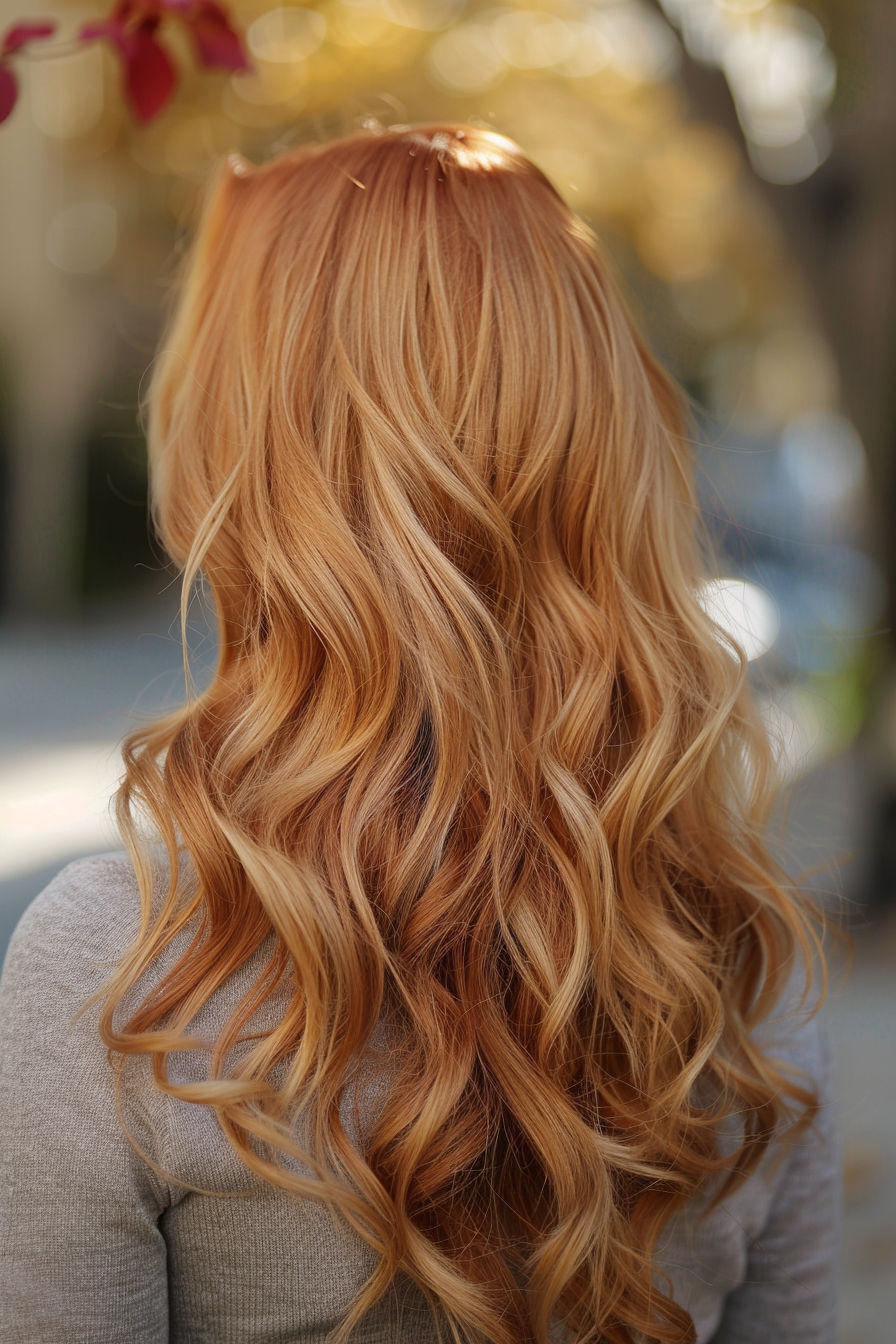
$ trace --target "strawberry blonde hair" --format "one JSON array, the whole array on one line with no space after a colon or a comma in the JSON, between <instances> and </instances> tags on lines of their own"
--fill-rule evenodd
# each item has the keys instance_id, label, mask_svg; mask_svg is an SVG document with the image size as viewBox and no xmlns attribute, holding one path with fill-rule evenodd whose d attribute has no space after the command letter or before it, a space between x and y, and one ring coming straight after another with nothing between
<instances>
[{"instance_id":1,"label":"strawberry blonde hair","mask_svg":"<svg viewBox=\"0 0 896 1344\"><path fill-rule=\"evenodd\" d=\"M762 838L775 775L768 741L745 686L743 653L725 645L696 599L703 572L682 395L640 342L589 230L513 143L485 129L445 126L362 133L293 150L257 168L233 157L216 174L148 397L155 524L189 591L200 572L213 597L220 645L213 682L179 711L128 738L118 812L143 895L142 931L111 984L100 1029L117 1058L150 1052L161 1090L213 1109L238 1155L267 1182L335 1206L378 1255L377 1267L337 1332L341 1340L400 1275L411 1277L455 1340L544 1344L555 1321L578 1343L693 1340L692 1318L655 1284L650 1256L666 1221L717 1173L720 1198L753 1171L776 1131L810 1123L816 1099L766 1056L752 1035L800 959L808 971L820 941L802 899L790 893ZM228 977L265 948L267 965L210 1048L207 1079L175 1084L167 1074L168 1052L190 1045L189 1022ZM363 1138L349 1138L340 1108L373 1059L376 1024L388 1024L387 1081ZM122 1027L111 1014L179 933L178 956ZM163 901L155 897L145 821L167 847L172 875ZM742 1139L732 1157L720 1155L720 1122L736 1112ZM275 1024L259 1030L255 1014L275 992L287 998Z\"/></svg>"}]
</instances>

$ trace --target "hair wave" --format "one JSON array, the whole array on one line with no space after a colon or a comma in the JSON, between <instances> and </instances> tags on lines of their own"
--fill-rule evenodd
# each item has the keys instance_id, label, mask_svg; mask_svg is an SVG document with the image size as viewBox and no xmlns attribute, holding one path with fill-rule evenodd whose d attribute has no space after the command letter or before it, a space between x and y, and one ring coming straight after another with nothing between
<instances>
[{"instance_id":1,"label":"hair wave","mask_svg":"<svg viewBox=\"0 0 896 1344\"><path fill-rule=\"evenodd\" d=\"M269 1182L333 1203L379 1255L379 1267L343 1321L343 1337L401 1272L417 1283L459 1340L543 1344L555 1320L579 1343L692 1340L690 1315L655 1287L650 1256L665 1221L719 1172L720 1195L748 1176L783 1123L809 1123L814 1097L766 1057L752 1035L799 956L809 965L818 941L806 906L788 890L762 838L775 775L768 742L745 687L743 655L724 644L696 598L703 570L683 398L636 335L592 235L514 144L481 128L441 126L367 134L294 150L258 168L230 158L213 181L172 324L155 365L147 404L155 520L165 547L183 569L185 601L200 571L214 597L220 653L212 685L171 716L129 736L118 814L143 892L142 933L112 982L100 1030L118 1056L151 1052L159 1088L213 1108L240 1158ZM271 936L271 960L210 1051L207 1080L178 1086L167 1078L168 1052L185 1046L196 1009ZM339 1107L370 1061L376 1023L389 1024L389 1084L363 1140L348 1138ZM121 1028L111 1015L163 948L190 929L188 947ZM173 874L163 903L154 902L145 821L166 844ZM252 1028L258 1005L287 986L289 1006L272 1028ZM737 1111L744 1137L732 1159L719 1154L720 1121ZM311 1163L314 1178L297 1174L290 1153ZM177 876L185 849L195 880Z\"/></svg>"}]
</instances>

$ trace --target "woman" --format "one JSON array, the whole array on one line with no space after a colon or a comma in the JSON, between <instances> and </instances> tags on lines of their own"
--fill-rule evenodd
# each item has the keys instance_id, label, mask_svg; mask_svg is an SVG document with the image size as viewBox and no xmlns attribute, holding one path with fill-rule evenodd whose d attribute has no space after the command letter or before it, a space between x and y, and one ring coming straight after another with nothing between
<instances>
[{"instance_id":1,"label":"woman","mask_svg":"<svg viewBox=\"0 0 896 1344\"><path fill-rule=\"evenodd\" d=\"M293 151L259 168L231 158L215 179L148 398L156 527L190 588L200 575L213 596L221 650L213 684L178 713L128 739L118 813L128 852L70 866L25 915L8 959L2 991L6 1238L0 1339L21 1341L490 1341L832 1341L837 1191L826 1051L809 1006L816 933L764 848L763 821L773 780L769 748L744 685L744 660L702 614L690 455L679 394L636 337L589 232L513 143L483 129L443 127L366 133Z\"/></svg>"}]
</instances>

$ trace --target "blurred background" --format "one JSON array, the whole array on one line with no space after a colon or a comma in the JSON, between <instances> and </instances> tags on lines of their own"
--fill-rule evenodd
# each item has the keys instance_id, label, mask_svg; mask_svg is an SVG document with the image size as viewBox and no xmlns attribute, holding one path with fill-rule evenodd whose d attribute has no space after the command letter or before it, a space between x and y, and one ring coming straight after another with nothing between
<instances>
[{"instance_id":1,"label":"blurred background","mask_svg":"<svg viewBox=\"0 0 896 1344\"><path fill-rule=\"evenodd\" d=\"M117 844L105 807L118 775L117 741L128 726L183 698L177 581L147 534L145 449L137 411L142 381L151 362L170 286L209 166L228 149L259 159L287 146L352 130L444 118L485 123L517 140L599 233L643 332L694 399L701 504L721 557L721 577L705 588L706 606L743 641L787 785L778 841L790 869L855 937L855 968L834 978L828 1009L838 1055L847 1203L840 1344L880 1344L896 1319L896 655L891 627L896 578L896 400L892 370L896 342L896 7L888 0L607 0L326 0L271 8L271 0L245 0L226 7L252 68L235 72L197 67L186 30L166 14L159 34L180 75L172 101L142 125L129 108L113 46L73 40L82 23L104 17L104 5L54 0L39 15L59 21L57 37L14 56L22 96L0 135L0 948L28 902L69 858ZM211 632L198 617L189 636L199 673L214 655ZM13 0L0 0L0 32L22 15Z\"/></svg>"}]
</instances>

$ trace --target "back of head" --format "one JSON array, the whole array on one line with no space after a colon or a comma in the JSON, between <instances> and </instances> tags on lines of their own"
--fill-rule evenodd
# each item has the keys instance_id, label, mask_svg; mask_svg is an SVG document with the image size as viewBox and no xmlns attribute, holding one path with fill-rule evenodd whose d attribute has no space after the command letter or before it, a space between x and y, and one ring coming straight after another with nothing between
<instances>
[{"instance_id":1,"label":"back of head","mask_svg":"<svg viewBox=\"0 0 896 1344\"><path fill-rule=\"evenodd\" d=\"M146 894L148 931L112 989L103 1030L125 1056L148 1031L161 1059L203 1001L274 932L271 981L295 971L291 1011L230 1069L227 1053L255 1007L246 997L191 1099L215 1105L238 1152L263 1175L333 1199L383 1257L384 1273L358 1303L348 1325L404 1270L469 1340L545 1341L551 1319L564 1319L576 1340L686 1339L688 1314L654 1292L649 1255L661 1226L716 1166L715 1132L726 1107L748 1113L733 1180L753 1170L788 1098L807 1102L748 1038L795 951L810 947L804 914L782 888L761 837L771 773L768 747L743 687L743 658L722 645L695 598L701 567L681 397L639 342L590 233L515 145L488 130L448 126L364 134L298 149L260 167L229 159L214 181L173 322L155 368L149 403L154 508L162 539L190 583L200 568L213 593L221 639L214 683L180 713L131 739L120 811ZM342 1132L338 1108L381 1018L390 1022L392 1083L375 1127L358 1151ZM131 811L142 804L171 851L186 847L200 882L191 896L173 883L164 910L154 911ZM144 964L193 917L203 933L123 1032L112 1032L111 1010ZM309 1117L318 1186L277 1168L299 1111Z\"/></svg>"}]
</instances>

